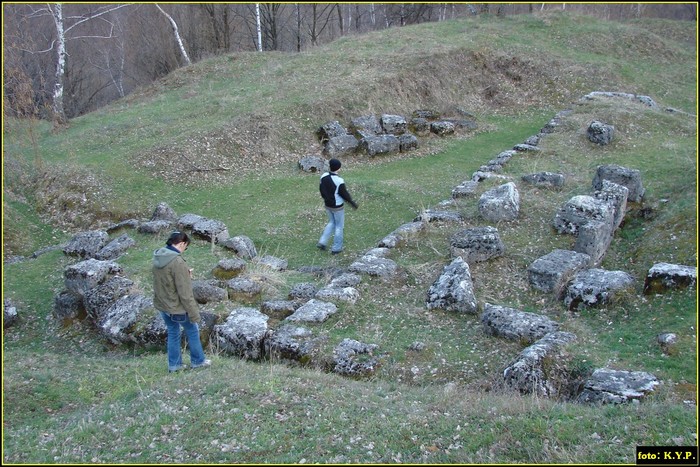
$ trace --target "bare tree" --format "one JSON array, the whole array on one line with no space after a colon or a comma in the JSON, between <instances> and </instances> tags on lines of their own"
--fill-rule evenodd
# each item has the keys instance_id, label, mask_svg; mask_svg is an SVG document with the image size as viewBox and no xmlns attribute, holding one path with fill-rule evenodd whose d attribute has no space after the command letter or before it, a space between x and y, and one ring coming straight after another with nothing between
<instances>
[{"instance_id":1,"label":"bare tree","mask_svg":"<svg viewBox=\"0 0 700 467\"><path fill-rule=\"evenodd\" d=\"M262 42L262 30L261 23L260 4L256 2L255 13L256 19L257 41L257 50L261 53L263 49Z\"/></svg>"},{"instance_id":2,"label":"bare tree","mask_svg":"<svg viewBox=\"0 0 700 467\"><path fill-rule=\"evenodd\" d=\"M344 35L343 14L342 16L341 4L340 3L336 3L336 9L338 18L340 33L340 37Z\"/></svg>"},{"instance_id":3,"label":"bare tree","mask_svg":"<svg viewBox=\"0 0 700 467\"><path fill-rule=\"evenodd\" d=\"M182 40L180 36L178 26L174 19L160 7L160 5L156 3L155 5L160 12L167 17L170 23L180 51L182 56L185 61L186 65L190 65L191 63L190 59L186 51Z\"/></svg>"},{"instance_id":4,"label":"bare tree","mask_svg":"<svg viewBox=\"0 0 700 467\"><path fill-rule=\"evenodd\" d=\"M34 9L33 5L30 17L38 17L48 15L52 17L55 30L55 35L49 47L42 51L34 51L30 53L40 53L55 50L56 56L52 102L52 120L56 129L67 124L68 120L64 108L64 91L67 53L67 41L80 38L103 39L108 39L112 37L113 24L105 19L104 15L121 8L128 6L124 4L120 5L102 7L95 11L84 15L71 16L66 20L63 13L63 4L58 3L54 4L47 4L43 7ZM76 33L79 27L89 21L97 20L98 18L104 22L106 29L103 34L86 36Z\"/></svg>"},{"instance_id":5,"label":"bare tree","mask_svg":"<svg viewBox=\"0 0 700 467\"><path fill-rule=\"evenodd\" d=\"M312 7L311 23L309 26L309 35L313 46L318 45L319 37L323 30L328 26L332 11L332 5L328 4L322 7L320 11L318 9L319 5L314 3Z\"/></svg>"}]
</instances>

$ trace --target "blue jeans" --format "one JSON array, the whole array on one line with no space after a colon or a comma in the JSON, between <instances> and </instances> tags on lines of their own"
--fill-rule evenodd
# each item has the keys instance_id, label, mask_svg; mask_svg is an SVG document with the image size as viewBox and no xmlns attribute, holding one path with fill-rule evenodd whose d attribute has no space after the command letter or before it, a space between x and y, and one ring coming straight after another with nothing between
<instances>
[{"instance_id":1,"label":"blue jeans","mask_svg":"<svg viewBox=\"0 0 700 467\"><path fill-rule=\"evenodd\" d=\"M328 208L326 208L329 218L329 222L325 227L318 243L326 247L332 234L334 234L334 241L331 250L335 252L340 252L343 246L344 214L344 209L334 211Z\"/></svg>"},{"instance_id":2,"label":"blue jeans","mask_svg":"<svg viewBox=\"0 0 700 467\"><path fill-rule=\"evenodd\" d=\"M184 328L190 351L190 362L192 366L200 365L205 361L205 357L202 345L200 339L199 328L197 324L190 321L187 314L171 314L161 311L161 315L168 329L167 343L168 367L170 371L175 371L179 369L183 366L181 349L181 328Z\"/></svg>"}]
</instances>

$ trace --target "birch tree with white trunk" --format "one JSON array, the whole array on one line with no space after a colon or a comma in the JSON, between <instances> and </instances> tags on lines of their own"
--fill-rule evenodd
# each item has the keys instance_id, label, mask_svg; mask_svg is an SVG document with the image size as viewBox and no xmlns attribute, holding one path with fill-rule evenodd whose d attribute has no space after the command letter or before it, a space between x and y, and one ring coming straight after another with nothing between
<instances>
[{"instance_id":1,"label":"birch tree with white trunk","mask_svg":"<svg viewBox=\"0 0 700 467\"><path fill-rule=\"evenodd\" d=\"M96 12L69 17L67 21L63 12L63 4L59 3L51 4L47 3L45 7L35 9L29 16L36 17L48 15L52 17L56 32L56 36L46 50L40 51L29 51L34 54L56 50L55 80L52 95L52 118L55 129L67 125L67 119L64 108L64 93L66 62L68 56L67 45L68 40L91 38L106 39L112 38L113 25L102 16L129 5L125 4L98 8ZM80 25L100 17L110 29L105 35L71 35Z\"/></svg>"},{"instance_id":2,"label":"birch tree with white trunk","mask_svg":"<svg viewBox=\"0 0 700 467\"><path fill-rule=\"evenodd\" d=\"M256 2L255 13L256 18L257 40L257 50L261 53L263 49L262 44L262 29L261 25L260 4Z\"/></svg>"},{"instance_id":3,"label":"birch tree with white trunk","mask_svg":"<svg viewBox=\"0 0 700 467\"><path fill-rule=\"evenodd\" d=\"M156 3L155 5L162 14L166 16L170 23L177 43L182 56L187 66L191 64L190 59L185 49L184 44L180 35L178 26L175 20L167 13Z\"/></svg>"}]
</instances>

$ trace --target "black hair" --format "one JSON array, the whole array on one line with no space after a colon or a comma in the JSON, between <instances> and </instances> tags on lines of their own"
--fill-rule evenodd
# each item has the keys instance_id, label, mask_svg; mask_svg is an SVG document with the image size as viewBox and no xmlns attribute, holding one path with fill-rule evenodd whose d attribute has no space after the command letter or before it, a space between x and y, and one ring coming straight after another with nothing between
<instances>
[{"instance_id":1,"label":"black hair","mask_svg":"<svg viewBox=\"0 0 700 467\"><path fill-rule=\"evenodd\" d=\"M341 162L337 159L334 158L329 161L329 166L330 170L334 172L341 168Z\"/></svg>"},{"instance_id":2,"label":"black hair","mask_svg":"<svg viewBox=\"0 0 700 467\"><path fill-rule=\"evenodd\" d=\"M176 232L172 232L167 241L166 244L170 246L178 244L184 242L189 245L190 240L187 234L179 231L174 231Z\"/></svg>"}]
</instances>

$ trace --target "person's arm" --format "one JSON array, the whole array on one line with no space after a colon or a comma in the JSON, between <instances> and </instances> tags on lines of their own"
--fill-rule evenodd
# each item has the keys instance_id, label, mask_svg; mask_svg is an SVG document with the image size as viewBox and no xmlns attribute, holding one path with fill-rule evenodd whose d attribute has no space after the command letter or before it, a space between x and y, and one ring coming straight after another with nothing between
<instances>
[{"instance_id":1,"label":"person's arm","mask_svg":"<svg viewBox=\"0 0 700 467\"><path fill-rule=\"evenodd\" d=\"M185 261L181 257L176 259L174 274L175 284L180 301L187 312L189 316L190 321L197 323L201 321L201 318L198 304L194 298L192 284L189 269Z\"/></svg>"},{"instance_id":2,"label":"person's arm","mask_svg":"<svg viewBox=\"0 0 700 467\"><path fill-rule=\"evenodd\" d=\"M355 209L359 208L358 207L357 203L354 202L351 196L347 190L345 185L344 183L339 186L338 194L346 201Z\"/></svg>"}]
</instances>

